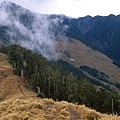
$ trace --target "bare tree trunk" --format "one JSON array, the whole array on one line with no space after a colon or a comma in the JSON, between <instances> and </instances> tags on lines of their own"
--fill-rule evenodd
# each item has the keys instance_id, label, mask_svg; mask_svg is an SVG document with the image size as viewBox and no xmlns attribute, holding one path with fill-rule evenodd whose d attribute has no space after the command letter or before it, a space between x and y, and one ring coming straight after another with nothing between
<instances>
[{"instance_id":1,"label":"bare tree trunk","mask_svg":"<svg viewBox=\"0 0 120 120\"><path fill-rule=\"evenodd\" d=\"M48 80L48 85L49 83L48 87L49 85L48 91L49 99L50 97L50 77Z\"/></svg>"},{"instance_id":2,"label":"bare tree trunk","mask_svg":"<svg viewBox=\"0 0 120 120\"><path fill-rule=\"evenodd\" d=\"M38 96L40 93L40 87L37 87L38 91Z\"/></svg>"},{"instance_id":3,"label":"bare tree trunk","mask_svg":"<svg viewBox=\"0 0 120 120\"><path fill-rule=\"evenodd\" d=\"M14 62L13 67L14 68L16 68L17 67L16 62Z\"/></svg>"},{"instance_id":4,"label":"bare tree trunk","mask_svg":"<svg viewBox=\"0 0 120 120\"><path fill-rule=\"evenodd\" d=\"M25 77L24 76L24 70L22 68L21 73L21 78Z\"/></svg>"}]
</instances>

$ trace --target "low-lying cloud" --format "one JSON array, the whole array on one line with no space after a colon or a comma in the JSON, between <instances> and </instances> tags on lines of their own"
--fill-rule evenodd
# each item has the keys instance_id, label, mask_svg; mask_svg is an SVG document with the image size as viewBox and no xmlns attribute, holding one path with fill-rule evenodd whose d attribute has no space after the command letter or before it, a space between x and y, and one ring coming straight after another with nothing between
<instances>
[{"instance_id":1,"label":"low-lying cloud","mask_svg":"<svg viewBox=\"0 0 120 120\"><path fill-rule=\"evenodd\" d=\"M56 30L54 29L58 29L55 27L60 25L58 25L62 20L59 18L49 19L49 16L35 13L31 13L31 12L25 9L19 8L14 11L14 6L11 12L11 9L8 9L9 7L7 6L7 10L2 8L0 8L0 18L2 18L0 21L0 26L7 26L11 29L6 32L9 34L11 44L17 43L24 47L25 47L28 49L38 52L48 59L57 59L59 53L56 52L56 42L57 44L56 38L56 33L55 35ZM58 36L63 36L62 31L58 33L57 32ZM21 40L19 36L23 36L21 38ZM12 5L11 2L10 4ZM6 4L5 2L4 4ZM11 15L12 13L12 17ZM19 41L18 39L19 37Z\"/></svg>"}]
</instances>

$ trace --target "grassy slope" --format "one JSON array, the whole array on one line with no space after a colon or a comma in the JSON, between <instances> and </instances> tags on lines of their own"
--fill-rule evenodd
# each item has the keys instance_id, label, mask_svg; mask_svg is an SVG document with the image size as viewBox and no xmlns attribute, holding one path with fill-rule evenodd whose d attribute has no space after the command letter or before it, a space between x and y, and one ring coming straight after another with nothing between
<instances>
[{"instance_id":1,"label":"grassy slope","mask_svg":"<svg viewBox=\"0 0 120 120\"><path fill-rule=\"evenodd\" d=\"M32 94L34 93L29 91L24 87L25 85L25 84L21 78L13 74L13 69L11 65L10 67L10 65L6 60L6 56L2 54L0 54L0 100L3 100L9 98L13 97L12 98L17 96L18 97L24 97L31 96L35 96L35 94Z\"/></svg>"},{"instance_id":2,"label":"grassy slope","mask_svg":"<svg viewBox=\"0 0 120 120\"><path fill-rule=\"evenodd\" d=\"M10 64L6 61L6 57L5 55L0 53L0 120L45 120L77 120L81 119L86 120L93 120L93 118L100 118L100 120L120 120L120 118L119 116L105 115L85 107L84 105L77 105L63 101L61 102L56 102L51 99L41 99L36 97L35 93L32 92L25 88L25 84L22 80L22 79L17 76L14 75L12 71L13 71L13 69Z\"/></svg>"},{"instance_id":3,"label":"grassy slope","mask_svg":"<svg viewBox=\"0 0 120 120\"><path fill-rule=\"evenodd\" d=\"M120 118L119 116L115 116L102 114L100 113L85 107L84 105L75 105L64 101L60 102L56 102L51 99L39 99L27 98L21 99L15 98L17 99L12 99L6 100L0 103L0 120L4 120L2 119L9 120L19 120L17 119L24 120L81 120L79 119L86 120L91 120L99 118L101 120L120 120Z\"/></svg>"},{"instance_id":4,"label":"grassy slope","mask_svg":"<svg viewBox=\"0 0 120 120\"><path fill-rule=\"evenodd\" d=\"M62 60L63 59L69 62L75 66L77 67L85 65L85 66L89 66L89 67L97 69L99 71L104 73L108 75L112 81L115 81L120 83L120 68L116 66L112 63L113 61L109 58L103 54L97 51L92 50L91 48L86 46L86 45L79 41L74 39L73 40L72 38L70 42L63 42L63 41L59 43L58 47L60 50L62 45L64 50L65 49L69 54L70 54L70 58L69 57L68 57L65 55L62 56ZM76 62L70 62L70 59L71 58L76 60L74 61Z\"/></svg>"}]
</instances>

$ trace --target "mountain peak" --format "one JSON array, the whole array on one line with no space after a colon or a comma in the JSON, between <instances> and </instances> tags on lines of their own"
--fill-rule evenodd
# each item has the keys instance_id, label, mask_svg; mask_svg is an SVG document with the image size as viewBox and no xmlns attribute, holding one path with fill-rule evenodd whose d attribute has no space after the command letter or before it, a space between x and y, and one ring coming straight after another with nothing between
<instances>
[{"instance_id":1,"label":"mountain peak","mask_svg":"<svg viewBox=\"0 0 120 120\"><path fill-rule=\"evenodd\" d=\"M14 10L12 9L16 9L22 7L10 1L3 1L1 4L1 8L8 10L10 9Z\"/></svg>"}]
</instances>

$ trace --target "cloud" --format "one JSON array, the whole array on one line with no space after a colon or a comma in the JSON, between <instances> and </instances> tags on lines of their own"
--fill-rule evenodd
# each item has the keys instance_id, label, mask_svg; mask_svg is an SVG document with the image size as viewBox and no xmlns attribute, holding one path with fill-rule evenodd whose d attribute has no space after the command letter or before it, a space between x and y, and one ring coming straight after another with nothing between
<instances>
[{"instance_id":1,"label":"cloud","mask_svg":"<svg viewBox=\"0 0 120 120\"><path fill-rule=\"evenodd\" d=\"M50 59L57 58L57 54L58 55L56 52L55 47L55 38L54 34L52 34L49 30L50 24L46 17L42 16L39 18L37 18L33 21L32 26L32 31L29 31L23 27L24 28L21 28L21 24L18 28L21 30L22 35L29 37L28 38L28 40L26 41L21 41L20 43L21 45L34 51L36 51L40 53L46 57L46 58ZM24 34L25 32L25 35Z\"/></svg>"},{"instance_id":2,"label":"cloud","mask_svg":"<svg viewBox=\"0 0 120 120\"><path fill-rule=\"evenodd\" d=\"M0 9L0 24L5 25L5 26L10 24L10 21L9 21L7 13L5 11L1 11ZM6 20L7 20L7 21L6 22Z\"/></svg>"},{"instance_id":3,"label":"cloud","mask_svg":"<svg viewBox=\"0 0 120 120\"><path fill-rule=\"evenodd\" d=\"M0 22L0 25L4 25L10 27L10 30L7 31L8 35L9 33L11 43L13 44L15 43L19 44L28 49L38 52L44 56L48 59L57 59L59 55L60 54L56 52L56 45L57 41L56 40L56 36L55 32L54 32L56 28L55 26L59 26L58 25L61 20L61 19L56 18L52 19L48 19L50 18L46 15L39 14L35 13L34 14L25 10L25 9L12 10L12 12L15 12L17 16L13 16L11 15L11 11L7 11L3 9L0 10L0 15L2 18ZM62 31L58 31L60 32L57 32L58 36L63 36ZM29 16L28 18L26 17ZM66 30L66 25L65 28Z\"/></svg>"}]
</instances>

